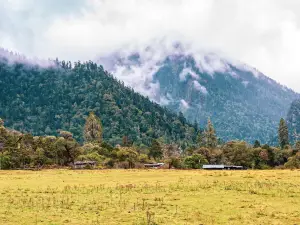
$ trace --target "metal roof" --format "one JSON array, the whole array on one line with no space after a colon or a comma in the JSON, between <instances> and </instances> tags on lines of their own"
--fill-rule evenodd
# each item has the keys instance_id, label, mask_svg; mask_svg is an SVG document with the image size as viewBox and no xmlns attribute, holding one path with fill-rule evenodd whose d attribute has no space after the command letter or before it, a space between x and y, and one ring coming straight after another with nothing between
<instances>
[{"instance_id":1,"label":"metal roof","mask_svg":"<svg viewBox=\"0 0 300 225\"><path fill-rule=\"evenodd\" d=\"M225 165L203 165L203 169L224 169L225 167Z\"/></svg>"}]
</instances>

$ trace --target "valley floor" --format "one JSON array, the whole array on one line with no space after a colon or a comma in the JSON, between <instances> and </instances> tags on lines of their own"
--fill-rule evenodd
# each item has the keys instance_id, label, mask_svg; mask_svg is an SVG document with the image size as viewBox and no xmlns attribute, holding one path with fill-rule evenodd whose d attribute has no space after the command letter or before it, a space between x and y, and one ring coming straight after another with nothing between
<instances>
[{"instance_id":1,"label":"valley floor","mask_svg":"<svg viewBox=\"0 0 300 225\"><path fill-rule=\"evenodd\" d=\"M0 224L10 225L21 224L55 225L68 224L134 224L138 225L143 224L240 224L300 224L300 171L280 170L254 171L250 170L246 171L160 170L95 170L91 171L57 170L46 170L44 171L0 171Z\"/></svg>"}]
</instances>

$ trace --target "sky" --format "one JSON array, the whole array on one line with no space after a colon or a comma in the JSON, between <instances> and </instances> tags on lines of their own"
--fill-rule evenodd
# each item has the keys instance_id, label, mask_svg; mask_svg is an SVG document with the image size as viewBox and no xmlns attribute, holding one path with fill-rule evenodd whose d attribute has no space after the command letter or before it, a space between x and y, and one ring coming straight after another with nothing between
<instances>
[{"instance_id":1,"label":"sky","mask_svg":"<svg viewBox=\"0 0 300 225\"><path fill-rule=\"evenodd\" d=\"M29 57L50 58L58 58L72 61L83 60L92 60L109 54L120 49L144 48L155 43L155 47L162 49L162 47L157 47L157 40L168 40L161 43L177 41L184 44L188 44L195 52L204 50L211 52L221 53L254 67L266 75L300 93L300 0L171 0L16 0L0 0L0 47L24 54Z\"/></svg>"}]
</instances>

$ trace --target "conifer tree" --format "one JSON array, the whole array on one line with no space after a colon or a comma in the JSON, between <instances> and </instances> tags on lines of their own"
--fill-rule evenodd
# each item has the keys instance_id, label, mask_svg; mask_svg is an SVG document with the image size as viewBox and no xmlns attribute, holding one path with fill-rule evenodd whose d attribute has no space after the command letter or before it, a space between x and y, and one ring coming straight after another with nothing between
<instances>
[{"instance_id":1,"label":"conifer tree","mask_svg":"<svg viewBox=\"0 0 300 225\"><path fill-rule=\"evenodd\" d=\"M262 147L261 146L261 145L259 141L257 140L255 140L253 147L256 148Z\"/></svg>"},{"instance_id":2,"label":"conifer tree","mask_svg":"<svg viewBox=\"0 0 300 225\"><path fill-rule=\"evenodd\" d=\"M162 148L158 141L154 139L153 139L150 149L149 156L154 158L155 160L160 159L162 158L163 154Z\"/></svg>"},{"instance_id":3,"label":"conifer tree","mask_svg":"<svg viewBox=\"0 0 300 225\"><path fill-rule=\"evenodd\" d=\"M282 118L281 118L278 131L279 144L281 148L283 148L287 145L289 145L289 137L288 128L284 119Z\"/></svg>"},{"instance_id":4,"label":"conifer tree","mask_svg":"<svg viewBox=\"0 0 300 225\"><path fill-rule=\"evenodd\" d=\"M84 137L86 142L92 142L101 144L102 142L102 125L100 119L92 112L91 112L86 120L86 122L84 128Z\"/></svg>"},{"instance_id":5,"label":"conifer tree","mask_svg":"<svg viewBox=\"0 0 300 225\"><path fill-rule=\"evenodd\" d=\"M205 145L206 140L204 139L206 139L205 132L204 131L200 131L199 133L198 131L197 138L197 142L199 146L200 147L206 146Z\"/></svg>"},{"instance_id":6,"label":"conifer tree","mask_svg":"<svg viewBox=\"0 0 300 225\"><path fill-rule=\"evenodd\" d=\"M207 126L205 133L205 138L206 146L210 148L216 147L217 145L217 137L215 131L215 130L211 121L209 117L208 121Z\"/></svg>"}]
</instances>

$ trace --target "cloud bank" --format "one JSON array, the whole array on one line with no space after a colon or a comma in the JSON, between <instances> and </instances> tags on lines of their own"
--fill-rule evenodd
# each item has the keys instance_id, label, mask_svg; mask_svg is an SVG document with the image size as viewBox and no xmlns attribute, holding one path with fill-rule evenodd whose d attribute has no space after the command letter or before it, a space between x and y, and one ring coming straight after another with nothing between
<instances>
[{"instance_id":1,"label":"cloud bank","mask_svg":"<svg viewBox=\"0 0 300 225\"><path fill-rule=\"evenodd\" d=\"M162 40L166 43L177 41L190 46L194 52L201 51L224 53L232 58L242 61L256 68L272 78L300 92L300 65L298 61L300 57L300 0L253 0L249 1L231 0L131 0L51 0L0 0L0 46L34 57L49 58L57 57L73 61L93 59L116 51L120 49L124 50L143 49L157 40ZM169 46L160 46L161 50Z\"/></svg>"}]
</instances>

